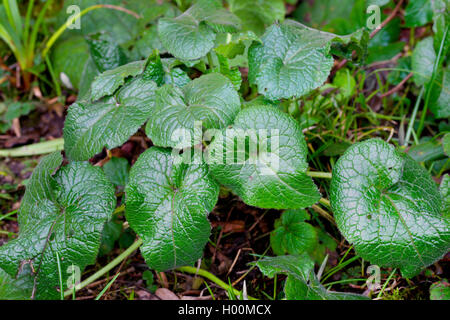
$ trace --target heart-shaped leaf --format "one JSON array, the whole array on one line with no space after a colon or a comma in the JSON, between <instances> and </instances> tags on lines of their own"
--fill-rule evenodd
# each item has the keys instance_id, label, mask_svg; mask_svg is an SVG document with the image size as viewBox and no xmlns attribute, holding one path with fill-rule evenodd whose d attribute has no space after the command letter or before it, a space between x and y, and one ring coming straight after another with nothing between
<instances>
[{"instance_id":1,"label":"heart-shaped leaf","mask_svg":"<svg viewBox=\"0 0 450 320\"><path fill-rule=\"evenodd\" d=\"M196 79L190 82L182 88L171 85L164 86L157 92L156 103L156 107L147 125L146 130L147 134L155 145L165 147L175 147L180 148L189 147L202 141L195 141L199 130L201 135L201 128L209 129L213 128L218 129L222 128L230 124L240 110L240 101L239 96L233 85L229 79L222 75L217 73L211 73ZM196 121L199 122L199 128L196 128Z\"/></svg>"},{"instance_id":2,"label":"heart-shaped leaf","mask_svg":"<svg viewBox=\"0 0 450 320\"><path fill-rule=\"evenodd\" d=\"M61 153L54 153L43 158L34 171L25 192L18 217L20 231L19 237L0 247L0 267L10 275L16 277L25 276L33 289L31 295L38 299L52 299L59 298L60 293L56 290L64 290L68 288L59 288L59 276L61 275L65 286L70 275L67 271L69 267L73 265L81 271L87 266L95 262L100 243L102 231L104 224L112 215L116 202L113 185L108 181L101 169L93 166L86 162L73 162L57 170L62 161ZM60 260L58 268L57 256Z\"/></svg>"},{"instance_id":3,"label":"heart-shaped leaf","mask_svg":"<svg viewBox=\"0 0 450 320\"><path fill-rule=\"evenodd\" d=\"M208 167L204 164L175 164L170 150L153 147L144 152L139 158L130 171L129 183L126 188L126 216L131 228L136 231L143 240L143 244L140 249L148 265L157 270L162 271L184 265L191 265L202 256L204 247L209 237L211 228L207 218L208 214L214 207L218 199L219 185L208 175Z\"/></svg>"},{"instance_id":4,"label":"heart-shaped leaf","mask_svg":"<svg viewBox=\"0 0 450 320\"><path fill-rule=\"evenodd\" d=\"M338 228L348 241L353 244L359 255L373 263L381 266L398 267L406 277L411 277L443 256L450 249L450 222L441 213L442 200L435 183L427 171L407 155L398 151L392 146L379 139L372 139L350 146L334 166L330 194L330 200Z\"/></svg>"},{"instance_id":5,"label":"heart-shaped leaf","mask_svg":"<svg viewBox=\"0 0 450 320\"><path fill-rule=\"evenodd\" d=\"M329 291L319 281L313 271L314 264L307 254L301 255L292 255L273 257L267 257L257 262L256 264L264 275L272 278L277 274L284 274L288 276L285 283L284 292L287 300L368 300L368 298L362 295Z\"/></svg>"},{"instance_id":6,"label":"heart-shaped leaf","mask_svg":"<svg viewBox=\"0 0 450 320\"><path fill-rule=\"evenodd\" d=\"M219 1L213 0L198 0L192 7L176 18L161 18L158 23L158 33L161 41L164 46L171 54L180 59L185 60L195 60L203 57L213 48L217 32L234 32L240 29L240 20L231 13L223 8Z\"/></svg>"},{"instance_id":7,"label":"heart-shaped leaf","mask_svg":"<svg viewBox=\"0 0 450 320\"><path fill-rule=\"evenodd\" d=\"M237 116L232 127L228 128L221 134L215 136L208 149L208 161L213 176L222 184L230 188L249 205L265 208L287 209L304 208L316 203L320 198L320 193L312 180L306 173L308 167L307 158L307 146L301 129L298 123L288 115L271 106L252 106L244 109Z\"/></svg>"},{"instance_id":8,"label":"heart-shaped leaf","mask_svg":"<svg viewBox=\"0 0 450 320\"><path fill-rule=\"evenodd\" d=\"M366 32L360 31L347 36L339 36L309 28L294 21L287 20L281 24L275 24L268 28L262 37L262 44L256 42L250 47L248 55L249 63L249 82L258 86L258 92L273 100L284 98L299 97L322 85L326 80L331 70L334 60L331 53L341 55L354 49L361 55L364 55L368 37Z\"/></svg>"},{"instance_id":9,"label":"heart-shaped leaf","mask_svg":"<svg viewBox=\"0 0 450 320\"><path fill-rule=\"evenodd\" d=\"M280 219L275 221L274 230L271 234L270 240L272 249L276 255L291 254L301 254L315 248L318 241L318 236L315 228L310 224L304 221L309 219L309 214L304 210L298 209L300 210L288 210L283 213Z\"/></svg>"},{"instance_id":10,"label":"heart-shaped leaf","mask_svg":"<svg viewBox=\"0 0 450 320\"><path fill-rule=\"evenodd\" d=\"M103 147L112 148L116 147L122 144L144 124L150 116L154 107L154 93L157 88L156 83L150 80L145 80L141 77L137 77L121 88L114 96L106 97L98 101L93 103L89 101L79 101L71 105L68 112L65 123L64 132L65 150L68 157L75 160L86 160L90 158L101 151Z\"/></svg>"}]
</instances>

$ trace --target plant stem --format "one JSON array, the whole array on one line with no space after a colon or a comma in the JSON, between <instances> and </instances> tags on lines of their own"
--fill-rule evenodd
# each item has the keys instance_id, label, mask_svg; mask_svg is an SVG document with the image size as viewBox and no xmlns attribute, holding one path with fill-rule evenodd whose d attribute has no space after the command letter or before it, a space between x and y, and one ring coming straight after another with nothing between
<instances>
[{"instance_id":1,"label":"plant stem","mask_svg":"<svg viewBox=\"0 0 450 320\"><path fill-rule=\"evenodd\" d=\"M51 153L55 151L64 150L64 138L57 138L57 139L46 141L11 149L0 149L0 157L20 157L38 155Z\"/></svg>"},{"instance_id":2,"label":"plant stem","mask_svg":"<svg viewBox=\"0 0 450 320\"><path fill-rule=\"evenodd\" d=\"M332 177L332 173L327 172L313 171L307 171L306 174L307 175L314 178L318 178L331 179Z\"/></svg>"},{"instance_id":3,"label":"plant stem","mask_svg":"<svg viewBox=\"0 0 450 320\"><path fill-rule=\"evenodd\" d=\"M242 292L238 290L227 284L209 272L203 269L197 269L196 267L184 266L185 267L180 267L175 270L177 270L181 272L184 272L202 276L210 280L225 290L233 292L236 296L242 296ZM256 300L258 299L248 296L249 300Z\"/></svg>"},{"instance_id":4,"label":"plant stem","mask_svg":"<svg viewBox=\"0 0 450 320\"><path fill-rule=\"evenodd\" d=\"M424 86L423 86L416 101L410 120L405 138L404 144L402 145L406 146L408 145L413 128L417 113L424 91Z\"/></svg>"},{"instance_id":5,"label":"plant stem","mask_svg":"<svg viewBox=\"0 0 450 320\"><path fill-rule=\"evenodd\" d=\"M324 277L321 281L322 283L324 282L330 277L334 274L348 265L354 261L360 258L359 256L355 256L351 258L333 268L326 273Z\"/></svg>"},{"instance_id":6,"label":"plant stem","mask_svg":"<svg viewBox=\"0 0 450 320\"><path fill-rule=\"evenodd\" d=\"M58 251L54 252L56 253L57 264L59 277L60 291L60 300L64 300L63 286L62 273L60 261L60 257L59 256Z\"/></svg>"},{"instance_id":7,"label":"plant stem","mask_svg":"<svg viewBox=\"0 0 450 320\"><path fill-rule=\"evenodd\" d=\"M325 218L334 225L336 225L336 224L332 216L326 211L320 207L315 204L310 207L318 213Z\"/></svg>"},{"instance_id":8,"label":"plant stem","mask_svg":"<svg viewBox=\"0 0 450 320\"><path fill-rule=\"evenodd\" d=\"M322 198L318 201L321 203L321 204L329 208L331 207L330 201L328 199Z\"/></svg>"},{"instance_id":9,"label":"plant stem","mask_svg":"<svg viewBox=\"0 0 450 320\"><path fill-rule=\"evenodd\" d=\"M60 97L62 96L61 87L56 74L55 73L51 63L48 56L46 56L45 59L50 75L56 90L57 96Z\"/></svg>"},{"instance_id":10,"label":"plant stem","mask_svg":"<svg viewBox=\"0 0 450 320\"><path fill-rule=\"evenodd\" d=\"M75 287L75 292L85 287L95 281L108 272L118 265L124 260L132 253L140 247L143 243L141 239L138 239L127 249L101 269L77 285ZM73 288L65 291L64 294L65 297L70 296L73 292Z\"/></svg>"},{"instance_id":11,"label":"plant stem","mask_svg":"<svg viewBox=\"0 0 450 320\"><path fill-rule=\"evenodd\" d=\"M208 52L207 54L207 58L210 71L211 70L214 68L214 64L213 59L211 52Z\"/></svg>"},{"instance_id":12,"label":"plant stem","mask_svg":"<svg viewBox=\"0 0 450 320\"><path fill-rule=\"evenodd\" d=\"M357 282L359 281L364 282L368 280L366 279L360 278L357 278L353 279L346 279L333 282L330 282L323 285L326 287L331 287L332 285L346 283L353 282Z\"/></svg>"},{"instance_id":13,"label":"plant stem","mask_svg":"<svg viewBox=\"0 0 450 320\"><path fill-rule=\"evenodd\" d=\"M386 281L385 282L382 288L379 293L378 292L377 298L381 298L382 295L387 285L395 273L397 269L395 267L393 270Z\"/></svg>"}]
</instances>

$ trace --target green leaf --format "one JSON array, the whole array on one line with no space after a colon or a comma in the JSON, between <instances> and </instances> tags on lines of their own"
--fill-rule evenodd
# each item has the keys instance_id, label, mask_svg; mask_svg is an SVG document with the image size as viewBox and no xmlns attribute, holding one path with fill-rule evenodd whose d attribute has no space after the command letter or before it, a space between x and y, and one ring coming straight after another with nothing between
<instances>
[{"instance_id":1,"label":"green leaf","mask_svg":"<svg viewBox=\"0 0 450 320\"><path fill-rule=\"evenodd\" d=\"M64 132L65 150L68 157L74 160L86 160L90 158L101 151L103 147L111 149L122 144L142 126L148 119L151 115L154 107L154 93L157 88L156 83L150 80L144 80L141 76L130 81L117 92L114 96L106 97L94 103L87 101L78 101L71 105L68 112L65 123Z\"/></svg>"},{"instance_id":2,"label":"green leaf","mask_svg":"<svg viewBox=\"0 0 450 320\"><path fill-rule=\"evenodd\" d=\"M317 202L320 198L320 193L311 178L305 174L308 167L307 158L307 146L301 129L297 122L288 115L274 107L266 106L251 106L242 110L236 118L233 125L214 137L214 141L208 147L208 162L212 174L220 183L233 190L246 204L263 208L288 209L305 208Z\"/></svg>"},{"instance_id":3,"label":"green leaf","mask_svg":"<svg viewBox=\"0 0 450 320\"><path fill-rule=\"evenodd\" d=\"M445 154L450 157L450 133L446 133L443 138L442 141L442 143L444 151Z\"/></svg>"},{"instance_id":4,"label":"green leaf","mask_svg":"<svg viewBox=\"0 0 450 320\"><path fill-rule=\"evenodd\" d=\"M439 84L435 83L433 84L430 103L430 110L432 111L436 118L450 118L450 68L448 65L443 71L441 80Z\"/></svg>"},{"instance_id":5,"label":"green leaf","mask_svg":"<svg viewBox=\"0 0 450 320\"><path fill-rule=\"evenodd\" d=\"M98 33L87 36L86 40L89 46L90 55L98 70L102 72L116 68L127 63L127 58L123 50L109 34L105 33Z\"/></svg>"},{"instance_id":6,"label":"green leaf","mask_svg":"<svg viewBox=\"0 0 450 320\"><path fill-rule=\"evenodd\" d=\"M446 173L442 179L440 186L440 190L441 196L443 200L443 215L448 219L450 219L450 175Z\"/></svg>"},{"instance_id":7,"label":"green leaf","mask_svg":"<svg viewBox=\"0 0 450 320\"><path fill-rule=\"evenodd\" d=\"M430 141L425 141L418 144L412 146L408 151L408 155L416 161L418 162L422 162L436 160L445 157L443 147L438 140L428 140Z\"/></svg>"},{"instance_id":8,"label":"green leaf","mask_svg":"<svg viewBox=\"0 0 450 320\"><path fill-rule=\"evenodd\" d=\"M337 292L327 290L320 282L317 278L315 274L311 271L308 281L303 280L299 280L293 277L288 277L286 281L284 290L287 300L370 300L369 298L363 295L351 293Z\"/></svg>"},{"instance_id":9,"label":"green leaf","mask_svg":"<svg viewBox=\"0 0 450 320\"><path fill-rule=\"evenodd\" d=\"M375 35L370 41L368 47L368 55L366 63L370 64L374 62L379 61L389 60L402 51L405 46L405 42L397 41L399 40L401 28L400 27L401 20L398 18L394 18Z\"/></svg>"},{"instance_id":10,"label":"green leaf","mask_svg":"<svg viewBox=\"0 0 450 320\"><path fill-rule=\"evenodd\" d=\"M286 274L297 278L301 280L306 279L311 271L314 267L314 263L311 259L306 253L302 255L288 255L273 257L266 257L262 259L255 263L263 274L268 277L273 278L277 274Z\"/></svg>"},{"instance_id":11,"label":"green leaf","mask_svg":"<svg viewBox=\"0 0 450 320\"><path fill-rule=\"evenodd\" d=\"M191 80L187 74L184 70L179 67L183 65L181 61L174 58L170 58L160 59L159 52L155 51L147 58L147 65L143 73L143 77L146 79L153 80L160 86L164 84L173 84L178 87L182 87L191 81Z\"/></svg>"},{"instance_id":12,"label":"green leaf","mask_svg":"<svg viewBox=\"0 0 450 320\"><path fill-rule=\"evenodd\" d=\"M335 76L333 80L332 85L338 89L340 93L336 94L336 99L340 100L349 98L354 94L356 83L356 81L348 69L345 68L338 71Z\"/></svg>"},{"instance_id":13,"label":"green leaf","mask_svg":"<svg viewBox=\"0 0 450 320\"><path fill-rule=\"evenodd\" d=\"M277 21L283 21L285 14L285 7L282 0L228 0L230 11L240 18L242 22L242 29L245 31L252 31L259 35L263 33L265 28Z\"/></svg>"},{"instance_id":14,"label":"green leaf","mask_svg":"<svg viewBox=\"0 0 450 320\"><path fill-rule=\"evenodd\" d=\"M0 300L24 300L29 298L30 296L27 289L21 287L20 283L7 273L0 268Z\"/></svg>"},{"instance_id":15,"label":"green leaf","mask_svg":"<svg viewBox=\"0 0 450 320\"><path fill-rule=\"evenodd\" d=\"M441 198L434 182L428 172L406 154L396 150L384 141L375 138L350 146L334 167L330 193L331 204L338 228L347 240L353 245L360 256L374 264L381 266L400 268L404 276L409 277L415 276L422 269L437 261L448 251L450 243L450 235L449 220L443 217L441 210Z\"/></svg>"},{"instance_id":16,"label":"green leaf","mask_svg":"<svg viewBox=\"0 0 450 320\"><path fill-rule=\"evenodd\" d=\"M122 222L117 220L113 218L111 221L106 222L103 229L101 242L98 255L101 257L106 255L111 252L114 248L115 242L119 239L122 232Z\"/></svg>"},{"instance_id":17,"label":"green leaf","mask_svg":"<svg viewBox=\"0 0 450 320\"><path fill-rule=\"evenodd\" d=\"M327 29L328 24L333 24L340 19L347 19L349 23L358 28L356 24L350 17L355 0L342 0L338 2L334 0L321 0L317 1L304 1L299 4L293 14L295 19L304 24L317 29ZM325 30L329 32L333 30Z\"/></svg>"},{"instance_id":18,"label":"green leaf","mask_svg":"<svg viewBox=\"0 0 450 320\"><path fill-rule=\"evenodd\" d=\"M176 18L161 18L158 23L158 34L163 45L168 51L170 53L176 57L185 60L196 60L206 55L214 46L214 42L216 35L214 31L205 24L200 22L191 15L188 11Z\"/></svg>"},{"instance_id":19,"label":"green leaf","mask_svg":"<svg viewBox=\"0 0 450 320\"><path fill-rule=\"evenodd\" d=\"M162 44L158 36L157 25L153 25L148 28L142 31L139 39L135 42L133 47L131 51L135 55L137 59L142 59L146 58L151 55L156 48L160 53L166 53L167 51Z\"/></svg>"},{"instance_id":20,"label":"green leaf","mask_svg":"<svg viewBox=\"0 0 450 320\"><path fill-rule=\"evenodd\" d=\"M90 56L83 68L78 69L82 70L81 77L78 88L79 88L77 100L87 100L90 98L91 92L90 94L91 86L91 85L94 80L100 73L97 69L97 68L91 57Z\"/></svg>"},{"instance_id":21,"label":"green leaf","mask_svg":"<svg viewBox=\"0 0 450 320\"><path fill-rule=\"evenodd\" d=\"M175 18L161 18L158 23L158 34L163 45L171 54L180 59L185 60L195 60L203 57L213 48L217 32L236 32L240 27L240 21L233 14L222 8L218 1L199 0L190 8L181 15Z\"/></svg>"},{"instance_id":22,"label":"green leaf","mask_svg":"<svg viewBox=\"0 0 450 320\"><path fill-rule=\"evenodd\" d=\"M27 115L33 110L35 109L35 105L31 102L29 101L25 102L17 101L7 101L9 102L5 104L7 109L2 119L6 122L12 121L13 119L18 118L22 116Z\"/></svg>"},{"instance_id":23,"label":"green leaf","mask_svg":"<svg viewBox=\"0 0 450 320\"><path fill-rule=\"evenodd\" d=\"M116 186L123 186L127 185L130 166L127 159L123 158L112 157L106 164L102 167L105 174L110 181Z\"/></svg>"},{"instance_id":24,"label":"green leaf","mask_svg":"<svg viewBox=\"0 0 450 320\"><path fill-rule=\"evenodd\" d=\"M405 10L405 27L416 27L424 25L428 23L432 20L433 14L430 0L414 0L409 2Z\"/></svg>"},{"instance_id":25,"label":"green leaf","mask_svg":"<svg viewBox=\"0 0 450 320\"><path fill-rule=\"evenodd\" d=\"M285 283L284 292L287 300L367 300L368 298L362 295L336 292L326 290L320 283L313 271L314 264L307 254L301 255L293 255L273 257L267 257L258 261L256 264L264 275L269 277L273 277L277 274L285 274L288 276Z\"/></svg>"},{"instance_id":26,"label":"green leaf","mask_svg":"<svg viewBox=\"0 0 450 320\"><path fill-rule=\"evenodd\" d=\"M105 8L101 8L101 9L90 11L80 19L81 24L81 28L68 29L61 35L65 39L77 35L81 35L85 36L99 32L108 32L119 44L123 44L135 38L139 30L139 24L142 19L137 19L136 17L122 11ZM57 15L57 19L56 26L60 26L66 22L72 12L67 10L69 6L74 5L78 7L82 10L94 5L105 4L125 7L123 0L71 0L69 1L64 1L64 5ZM154 2L153 0L149 0L145 2L148 7L150 1ZM127 1L127 9L130 2L131 1ZM136 12L137 14L141 14L141 12Z\"/></svg>"},{"instance_id":27,"label":"green leaf","mask_svg":"<svg viewBox=\"0 0 450 320\"><path fill-rule=\"evenodd\" d=\"M274 100L285 98L299 97L322 85L326 81L334 62L331 52L341 55L348 54L348 48L354 49L362 55L365 50L367 39L367 33L362 31L348 36L340 36L311 29L294 21L287 20L282 24L275 24L268 28L262 38L263 44L255 43L250 47L248 56L249 62L249 83L258 85L258 92L264 95L269 99Z\"/></svg>"},{"instance_id":28,"label":"green leaf","mask_svg":"<svg viewBox=\"0 0 450 320\"><path fill-rule=\"evenodd\" d=\"M87 44L82 36L69 37L67 40L57 42L57 44L53 47L51 55L51 61L56 74L60 79L63 72L69 79L70 83L63 83L66 87L78 89L80 87L80 83L83 78L83 75L80 71L84 69L90 57L89 48Z\"/></svg>"},{"instance_id":29,"label":"green leaf","mask_svg":"<svg viewBox=\"0 0 450 320\"><path fill-rule=\"evenodd\" d=\"M164 83L167 84L172 84L176 86L181 88L182 87L191 81L191 80L185 71L184 71L180 68L176 68L177 64L173 63L173 59L163 59L162 61L165 74L164 77Z\"/></svg>"},{"instance_id":30,"label":"green leaf","mask_svg":"<svg viewBox=\"0 0 450 320\"><path fill-rule=\"evenodd\" d=\"M237 67L230 67L229 60L225 57L220 54L216 54L218 62L218 66L213 69L213 72L217 72L222 74L228 78L233 84L236 90L239 90L242 82L242 77L241 73Z\"/></svg>"},{"instance_id":31,"label":"green leaf","mask_svg":"<svg viewBox=\"0 0 450 320\"><path fill-rule=\"evenodd\" d=\"M98 74L107 70L113 69L126 63L127 59L122 49L110 35L105 33L97 33L84 38L80 36L75 36L63 41L58 42L52 52L52 61L56 73L64 85L71 89L79 89L79 93L78 98L86 97L92 82Z\"/></svg>"},{"instance_id":32,"label":"green leaf","mask_svg":"<svg viewBox=\"0 0 450 320\"><path fill-rule=\"evenodd\" d=\"M91 85L91 93L90 98L94 101L99 99L105 96L113 94L120 86L124 84L127 77L133 77L141 74L144 70L145 65L145 61L135 61L137 62L132 62L114 69L106 71L97 76L94 80Z\"/></svg>"},{"instance_id":33,"label":"green leaf","mask_svg":"<svg viewBox=\"0 0 450 320\"><path fill-rule=\"evenodd\" d=\"M60 295L57 289L64 290L68 288L59 288L59 272L56 252L59 256L64 285L70 275L66 271L72 264L83 270L86 266L94 263L99 247L104 223L111 217L116 203L113 186L106 178L101 169L84 162L73 162L59 169L63 157L57 152L43 158L32 174L22 201L18 219L20 231L19 237L0 247L0 267L10 275L15 277L24 275L25 271L24 266L28 266L32 272L27 275L28 281L33 288L37 299L58 299Z\"/></svg>"},{"instance_id":34,"label":"green leaf","mask_svg":"<svg viewBox=\"0 0 450 320\"><path fill-rule=\"evenodd\" d=\"M248 31L232 35L228 33L224 43L222 43L215 48L216 53L220 54L225 57L229 59L234 59L236 56L244 54L246 48L246 44L253 41L262 42L252 31Z\"/></svg>"},{"instance_id":35,"label":"green leaf","mask_svg":"<svg viewBox=\"0 0 450 320\"><path fill-rule=\"evenodd\" d=\"M439 51L446 29L450 23L450 16L448 13L448 0L435 0L431 2L433 13L433 27L432 27L434 34L434 46L436 51ZM448 31L446 38L444 41L443 56L446 56L447 51L449 47L450 41L450 34Z\"/></svg>"},{"instance_id":36,"label":"green leaf","mask_svg":"<svg viewBox=\"0 0 450 320\"><path fill-rule=\"evenodd\" d=\"M156 146L184 148L192 146L194 143L193 139L197 137L198 133L195 126L195 121L201 121L201 125L206 129L219 129L231 124L240 109L240 101L239 96L233 85L229 79L222 75L217 73L211 73L200 77L190 82L181 89L172 85L167 85L158 90L156 100L156 107L154 112L146 127L146 132L149 137ZM196 144L202 141L195 141Z\"/></svg>"},{"instance_id":37,"label":"green leaf","mask_svg":"<svg viewBox=\"0 0 450 320\"><path fill-rule=\"evenodd\" d=\"M162 271L185 265L191 265L202 256L204 247L209 238L211 228L207 218L208 213L212 210L218 199L219 185L209 176L207 166L203 164L175 164L170 150L154 147L145 151L138 159L130 171L129 183L126 188L126 217L130 226L144 240L140 250L150 268Z\"/></svg>"},{"instance_id":38,"label":"green leaf","mask_svg":"<svg viewBox=\"0 0 450 320\"><path fill-rule=\"evenodd\" d=\"M159 53L156 49L148 58L147 60L145 69L142 75L142 77L146 80L151 80L155 81L158 86L161 86L164 82L164 78L165 74L164 72L163 65L160 58Z\"/></svg>"},{"instance_id":39,"label":"green leaf","mask_svg":"<svg viewBox=\"0 0 450 320\"><path fill-rule=\"evenodd\" d=\"M275 221L275 229L272 231L270 240L272 248L275 254L279 255L288 254L301 254L311 250L317 245L318 239L315 227L304 221L309 219L309 214L304 210L288 210L282 213L281 218Z\"/></svg>"},{"instance_id":40,"label":"green leaf","mask_svg":"<svg viewBox=\"0 0 450 320\"><path fill-rule=\"evenodd\" d=\"M440 281L432 284L430 288L430 300L450 300L450 285L446 278Z\"/></svg>"},{"instance_id":41,"label":"green leaf","mask_svg":"<svg viewBox=\"0 0 450 320\"><path fill-rule=\"evenodd\" d=\"M434 63L436 59L436 54L433 45L433 37L428 37L418 42L412 53L412 62L411 60L412 71L414 72L413 79L416 85L420 86L425 84L429 82L432 76Z\"/></svg>"}]
</instances>

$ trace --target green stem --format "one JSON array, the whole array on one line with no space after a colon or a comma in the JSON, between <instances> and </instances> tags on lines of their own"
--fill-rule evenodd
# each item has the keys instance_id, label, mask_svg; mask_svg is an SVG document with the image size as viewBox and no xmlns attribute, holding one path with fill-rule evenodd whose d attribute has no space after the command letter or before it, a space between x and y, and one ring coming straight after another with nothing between
<instances>
[{"instance_id":1,"label":"green stem","mask_svg":"<svg viewBox=\"0 0 450 320\"><path fill-rule=\"evenodd\" d=\"M62 150L64 149L64 138L59 138L57 139L37 143L20 147L11 149L0 149L0 157L21 157L37 155L52 153L52 152Z\"/></svg>"},{"instance_id":2,"label":"green stem","mask_svg":"<svg viewBox=\"0 0 450 320\"><path fill-rule=\"evenodd\" d=\"M225 290L230 291L232 291L236 296L240 296L242 295L241 291L238 290L227 284L209 272L203 269L199 269L195 267L188 266L185 266L175 269L181 272L184 272L202 276L203 277L208 279L216 284ZM256 300L258 299L248 296L249 300Z\"/></svg>"},{"instance_id":3,"label":"green stem","mask_svg":"<svg viewBox=\"0 0 450 320\"><path fill-rule=\"evenodd\" d=\"M19 210L14 210L4 215L0 216L0 221L9 217L17 213L18 211Z\"/></svg>"},{"instance_id":4,"label":"green stem","mask_svg":"<svg viewBox=\"0 0 450 320\"><path fill-rule=\"evenodd\" d=\"M318 178L331 179L332 177L332 173L327 172L311 171L307 171L306 174L307 175L313 178Z\"/></svg>"},{"instance_id":5,"label":"green stem","mask_svg":"<svg viewBox=\"0 0 450 320\"><path fill-rule=\"evenodd\" d=\"M83 288L95 281L111 270L118 265L124 260L132 253L140 247L143 243L141 239L138 239L127 249L101 269L74 287L76 292ZM73 292L73 288L65 291L64 294L65 297L70 296Z\"/></svg>"},{"instance_id":6,"label":"green stem","mask_svg":"<svg viewBox=\"0 0 450 320\"><path fill-rule=\"evenodd\" d=\"M62 96L61 87L57 77L55 73L51 63L47 55L45 58L45 59L50 75L56 90L57 96L60 97Z\"/></svg>"},{"instance_id":7,"label":"green stem","mask_svg":"<svg viewBox=\"0 0 450 320\"><path fill-rule=\"evenodd\" d=\"M30 25L31 17L35 0L30 0L27 9L25 21L24 33L23 40L25 44L26 42L27 44L28 40Z\"/></svg>"},{"instance_id":8,"label":"green stem","mask_svg":"<svg viewBox=\"0 0 450 320\"><path fill-rule=\"evenodd\" d=\"M321 198L319 201L321 204L329 208L331 208L331 205L329 200L324 198Z\"/></svg>"},{"instance_id":9,"label":"green stem","mask_svg":"<svg viewBox=\"0 0 450 320\"><path fill-rule=\"evenodd\" d=\"M416 117L420 103L421 100L424 92L424 86L423 86L416 101L410 121L408 127L404 142L404 146L407 146L409 142L410 138L413 128Z\"/></svg>"},{"instance_id":10,"label":"green stem","mask_svg":"<svg viewBox=\"0 0 450 320\"><path fill-rule=\"evenodd\" d=\"M379 293L378 292L377 298L381 298L382 295L387 285L395 273L397 269L395 267L393 270L386 281L385 282L382 288Z\"/></svg>"},{"instance_id":11,"label":"green stem","mask_svg":"<svg viewBox=\"0 0 450 320\"><path fill-rule=\"evenodd\" d=\"M214 68L214 64L212 54L213 53L209 52L207 54L207 58L210 71L211 70Z\"/></svg>"},{"instance_id":12,"label":"green stem","mask_svg":"<svg viewBox=\"0 0 450 320\"><path fill-rule=\"evenodd\" d=\"M360 278L357 278L353 279L346 279L333 282L330 282L323 285L326 287L330 287L337 284L356 282L360 281L363 282L367 281L367 279Z\"/></svg>"},{"instance_id":13,"label":"green stem","mask_svg":"<svg viewBox=\"0 0 450 320\"><path fill-rule=\"evenodd\" d=\"M351 258L333 268L326 273L324 278L320 281L323 283L324 282L334 274L348 265L354 261L360 258L359 256L355 256Z\"/></svg>"}]
</instances>

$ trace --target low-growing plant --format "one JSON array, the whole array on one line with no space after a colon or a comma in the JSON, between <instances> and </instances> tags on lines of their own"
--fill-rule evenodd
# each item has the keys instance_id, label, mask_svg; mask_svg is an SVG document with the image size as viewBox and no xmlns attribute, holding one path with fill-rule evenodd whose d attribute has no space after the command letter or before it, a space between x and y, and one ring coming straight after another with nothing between
<instances>
[{"instance_id":1,"label":"low-growing plant","mask_svg":"<svg viewBox=\"0 0 450 320\"><path fill-rule=\"evenodd\" d=\"M150 268L162 271L193 264L202 257L211 229L208 217L218 200L220 186L229 189L250 206L272 209L286 209L271 236L272 245L277 256L263 259L256 263L264 274L271 277L278 273L286 274L285 294L287 299L366 299L360 295L328 291L314 272L314 251L319 233L305 221L310 218L303 209L321 202L332 209L338 229L361 257L373 264L400 269L404 277L413 277L447 253L450 245L450 222L443 198L429 173L407 154L381 139L371 139L351 145L335 164L331 173L311 170L308 161L308 147L299 122L281 109L280 104L293 101L319 87L327 80L334 63L334 56L343 57L357 63L365 59L369 34L364 28L346 36L319 31L290 20L269 25L261 37L242 33L242 23L238 16L222 7L221 2L200 0L176 18L160 18L158 32L161 42L173 58L161 58L157 50L144 61L135 61L101 73L92 82L89 92L69 107L64 129L64 146L68 164L63 165L63 156L57 152L43 158L29 180L18 217L20 232L17 238L0 247L0 278L6 287L14 283L14 293L37 299L59 298L71 286L65 286L71 276L65 271L74 265L82 269L96 260L104 224L113 216L116 204L113 185L100 168L92 166L87 160L106 149L118 148L143 126L153 145L139 156L125 180L125 217L139 238L127 253L138 248ZM235 67L230 67L228 53L237 48L238 54L248 53L248 82ZM323 196L313 179L331 178L329 201ZM244 87L256 90L251 101L245 101L240 89ZM295 237L300 233L307 236L300 242ZM222 34L227 41L219 43Z\"/></svg>"}]
</instances>

